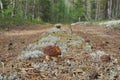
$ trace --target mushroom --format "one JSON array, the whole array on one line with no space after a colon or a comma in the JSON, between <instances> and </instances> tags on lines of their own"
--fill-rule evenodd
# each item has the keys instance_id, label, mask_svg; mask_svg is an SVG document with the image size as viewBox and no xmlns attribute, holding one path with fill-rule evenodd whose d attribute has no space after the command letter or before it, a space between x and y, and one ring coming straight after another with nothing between
<instances>
[{"instance_id":1,"label":"mushroom","mask_svg":"<svg viewBox=\"0 0 120 80\"><path fill-rule=\"evenodd\" d=\"M46 46L43 51L46 56L46 59L49 60L51 59L55 61L58 61L58 55L61 55L61 51L59 47L54 45L48 45L50 46Z\"/></svg>"},{"instance_id":2,"label":"mushroom","mask_svg":"<svg viewBox=\"0 0 120 80\"><path fill-rule=\"evenodd\" d=\"M111 60L111 59L110 55L102 55L100 58L102 62L110 62Z\"/></svg>"},{"instance_id":3,"label":"mushroom","mask_svg":"<svg viewBox=\"0 0 120 80\"><path fill-rule=\"evenodd\" d=\"M58 23L60 24L55 24L55 26L58 30L59 29L62 27L62 24Z\"/></svg>"}]
</instances>

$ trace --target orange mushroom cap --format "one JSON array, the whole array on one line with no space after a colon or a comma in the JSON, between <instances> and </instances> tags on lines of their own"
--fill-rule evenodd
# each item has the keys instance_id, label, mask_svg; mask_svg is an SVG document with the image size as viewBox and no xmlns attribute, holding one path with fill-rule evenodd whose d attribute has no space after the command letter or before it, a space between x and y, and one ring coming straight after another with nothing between
<instances>
[{"instance_id":1,"label":"orange mushroom cap","mask_svg":"<svg viewBox=\"0 0 120 80\"><path fill-rule=\"evenodd\" d=\"M61 55L61 51L59 47L54 45L49 45L51 46L46 46L43 51L44 53L45 54L51 56L56 56Z\"/></svg>"}]
</instances>

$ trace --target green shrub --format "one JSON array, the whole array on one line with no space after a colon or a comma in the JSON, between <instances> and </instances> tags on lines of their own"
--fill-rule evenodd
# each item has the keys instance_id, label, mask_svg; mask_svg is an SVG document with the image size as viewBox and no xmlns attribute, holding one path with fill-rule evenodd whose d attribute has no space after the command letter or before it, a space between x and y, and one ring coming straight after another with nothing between
<instances>
[{"instance_id":1,"label":"green shrub","mask_svg":"<svg viewBox=\"0 0 120 80\"><path fill-rule=\"evenodd\" d=\"M31 24L31 21L23 19L24 18L14 17L3 17L5 18L0 18L0 29L11 28L15 27L26 24Z\"/></svg>"}]
</instances>

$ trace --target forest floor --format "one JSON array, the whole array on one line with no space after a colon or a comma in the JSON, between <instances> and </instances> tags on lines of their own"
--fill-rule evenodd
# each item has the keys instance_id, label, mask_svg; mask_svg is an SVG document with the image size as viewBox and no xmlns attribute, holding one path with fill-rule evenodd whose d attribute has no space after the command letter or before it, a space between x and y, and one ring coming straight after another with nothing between
<instances>
[{"instance_id":1,"label":"forest floor","mask_svg":"<svg viewBox=\"0 0 120 80\"><path fill-rule=\"evenodd\" d=\"M3 57L1 58L0 59L5 58L1 55L4 54L6 57L6 55L10 56L8 55L18 55L28 44L33 43L40 34L41 33L45 32L46 31L52 26L49 25L36 25L32 26L26 26L28 27L24 26L21 26L17 28L13 29L8 30L10 31L2 30L0 32L0 55Z\"/></svg>"},{"instance_id":2,"label":"forest floor","mask_svg":"<svg viewBox=\"0 0 120 80\"><path fill-rule=\"evenodd\" d=\"M90 41L91 45L93 45L94 50L95 49L99 49L104 51L108 53L108 54L119 55L120 55L120 29L112 28L101 26L88 26L82 27L76 26L73 30L74 32L82 37L87 41Z\"/></svg>"},{"instance_id":3,"label":"forest floor","mask_svg":"<svg viewBox=\"0 0 120 80\"><path fill-rule=\"evenodd\" d=\"M14 59L17 55L21 53L22 50L26 48L27 45L36 41L38 36L42 33L46 31L52 27L54 25L35 25L33 26L28 26L30 27L23 26L13 29L8 30L10 31L1 30L0 33L0 61L7 62L9 63L10 60ZM102 26L81 26L77 25L73 27L73 32L78 35L84 38L86 42L90 42L90 43L92 46L93 50L102 50L109 54L110 54L114 55L112 56L118 59L119 61L119 65L120 63L120 29L111 28ZM69 25L65 25L66 28Z\"/></svg>"}]
</instances>

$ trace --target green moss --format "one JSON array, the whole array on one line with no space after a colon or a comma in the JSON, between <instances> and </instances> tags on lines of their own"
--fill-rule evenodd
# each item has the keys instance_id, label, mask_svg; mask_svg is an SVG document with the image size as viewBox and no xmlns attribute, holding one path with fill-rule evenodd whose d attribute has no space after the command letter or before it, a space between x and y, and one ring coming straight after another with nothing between
<instances>
[{"instance_id":1,"label":"green moss","mask_svg":"<svg viewBox=\"0 0 120 80\"><path fill-rule=\"evenodd\" d=\"M50 35L63 38L69 38L71 36L66 33L54 32L56 33L49 33L49 35Z\"/></svg>"},{"instance_id":2,"label":"green moss","mask_svg":"<svg viewBox=\"0 0 120 80\"><path fill-rule=\"evenodd\" d=\"M82 70L85 71L88 69L86 67L82 67Z\"/></svg>"},{"instance_id":3,"label":"green moss","mask_svg":"<svg viewBox=\"0 0 120 80\"><path fill-rule=\"evenodd\" d=\"M61 38L59 42L58 41L58 45L63 45L64 43L65 40L66 42L66 45L70 47L70 46L74 46L81 47L81 46L83 43L84 42L82 38L78 36L74 35L76 34L69 35L68 33L56 32L47 32L49 33L45 33L41 34L37 39L36 37L36 42L37 42L43 38L45 38L50 35L53 36ZM67 42L67 40L68 40L71 39L73 39L69 41L71 42ZM79 41L78 42L78 40L79 40ZM76 41L77 41L77 42L76 43Z\"/></svg>"},{"instance_id":4,"label":"green moss","mask_svg":"<svg viewBox=\"0 0 120 80\"><path fill-rule=\"evenodd\" d=\"M66 33L54 32L56 33L48 33L44 34L37 38L36 37L36 41L37 41L50 35L53 36L54 36L62 38L70 38L70 35Z\"/></svg>"}]
</instances>

